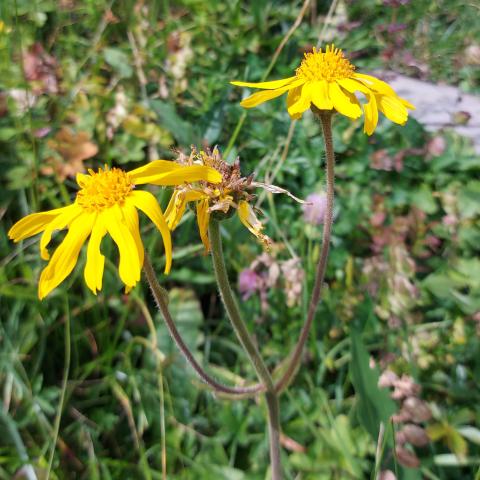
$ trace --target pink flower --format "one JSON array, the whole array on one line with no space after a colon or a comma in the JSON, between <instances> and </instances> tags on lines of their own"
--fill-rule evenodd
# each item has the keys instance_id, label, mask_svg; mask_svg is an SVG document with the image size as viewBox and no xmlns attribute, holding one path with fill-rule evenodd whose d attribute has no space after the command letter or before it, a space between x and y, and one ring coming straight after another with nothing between
<instances>
[{"instance_id":1,"label":"pink flower","mask_svg":"<svg viewBox=\"0 0 480 480\"><path fill-rule=\"evenodd\" d=\"M261 279L259 276L254 270L250 269L245 269L240 273L239 278L239 289L243 300L246 300L257 291L261 283Z\"/></svg>"},{"instance_id":2,"label":"pink flower","mask_svg":"<svg viewBox=\"0 0 480 480\"><path fill-rule=\"evenodd\" d=\"M306 202L303 206L304 216L304 222L314 225L319 225L323 223L326 211L327 201L327 197L325 193L311 193L306 198Z\"/></svg>"}]
</instances>

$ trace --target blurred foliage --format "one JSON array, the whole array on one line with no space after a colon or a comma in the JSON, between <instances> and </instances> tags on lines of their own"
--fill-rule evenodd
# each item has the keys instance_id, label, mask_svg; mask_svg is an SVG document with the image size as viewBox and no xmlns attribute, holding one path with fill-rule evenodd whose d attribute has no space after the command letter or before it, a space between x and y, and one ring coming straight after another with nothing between
<instances>
[{"instance_id":1,"label":"blurred foliage","mask_svg":"<svg viewBox=\"0 0 480 480\"><path fill-rule=\"evenodd\" d=\"M107 164L130 168L153 157L170 158L191 144L226 147L244 111L238 105L242 92L229 85L229 79L260 79L300 10L301 2L258 0L254 2L94 0L4 0L0 2L0 215L0 377L2 404L0 411L0 479L31 478L31 467L40 479L47 466L61 386L66 315L72 319L72 362L51 478L162 478L162 451L166 455L168 476L177 479L264 479L269 459L262 400L231 401L213 396L193 375L170 340L146 286L141 284L128 296L123 295L115 267L116 249L105 239L106 268L102 292L95 298L82 282L82 258L73 275L43 303L36 299L37 280L42 266L35 239L15 246L7 239L8 228L24 214L60 206L74 197L74 172ZM413 119L403 128L382 121L370 139L361 132L361 123L336 117L337 207L325 296L317 315L302 370L281 401L283 460L287 479L373 478L373 472L388 468L403 479L478 479L480 464L480 267L480 162L467 141L445 130L432 139ZM447 82L474 93L480 91L478 6L458 1L339 1L325 39L341 44L362 71L386 67L429 80ZM222 380L235 382L238 375L254 379L254 374L236 342L220 306L208 257L203 256L192 213L175 232L175 264L171 275L160 279L169 290L175 319L197 357ZM322 140L312 115L297 122L286 159L278 166L290 123L281 98L249 112L228 158L240 156L243 172L275 183L302 197L322 189ZM255 294L241 305L270 366L278 365L295 342L306 310L306 288L300 305L287 308L284 290L268 290L266 317ZM308 288L313 281L313 266L319 253L320 228L304 223L299 205L284 197L260 196L269 235L276 240L275 258L302 257ZM290 76L304 50L316 44L331 2L314 1L273 67L271 78ZM221 225L233 281L262 251L234 217ZM414 436L395 450L391 423L377 449L378 425L394 412L398 417L394 427L399 434L407 423L420 425L429 435L428 445L417 446ZM150 225L143 227L143 239L159 273L164 269L160 244ZM402 393L398 379L390 400L385 389L377 387L378 373L394 372L413 392ZM170 192L155 189L163 207Z\"/></svg>"}]
</instances>

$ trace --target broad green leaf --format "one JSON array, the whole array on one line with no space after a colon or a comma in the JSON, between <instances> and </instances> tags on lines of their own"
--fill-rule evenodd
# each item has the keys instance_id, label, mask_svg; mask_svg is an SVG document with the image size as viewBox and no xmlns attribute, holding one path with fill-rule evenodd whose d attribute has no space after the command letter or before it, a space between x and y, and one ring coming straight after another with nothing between
<instances>
[{"instance_id":1,"label":"broad green leaf","mask_svg":"<svg viewBox=\"0 0 480 480\"><path fill-rule=\"evenodd\" d=\"M428 214L432 214L436 212L438 208L438 206L432 194L432 192L429 186L424 183L420 188L412 194L411 201L415 206L419 208L423 211Z\"/></svg>"},{"instance_id":2,"label":"broad green leaf","mask_svg":"<svg viewBox=\"0 0 480 480\"><path fill-rule=\"evenodd\" d=\"M351 335L351 351L350 374L358 400L357 407L357 415L360 422L367 430L375 441L377 440L381 423L387 425L391 416L396 410L395 404L385 389L380 389L378 386L379 373L377 368L370 368L369 363L369 355L363 343L360 333L356 330L352 328Z\"/></svg>"},{"instance_id":3,"label":"broad green leaf","mask_svg":"<svg viewBox=\"0 0 480 480\"><path fill-rule=\"evenodd\" d=\"M114 48L108 47L103 50L104 60L111 66L120 77L127 78L131 77L133 73L133 70L131 66L131 60L128 55L121 50Z\"/></svg>"},{"instance_id":4,"label":"broad green leaf","mask_svg":"<svg viewBox=\"0 0 480 480\"><path fill-rule=\"evenodd\" d=\"M176 110L175 105L159 100L153 100L149 102L151 107L159 117L161 126L170 131L179 144L184 146L197 145L200 143L200 136L193 125L180 117Z\"/></svg>"}]
</instances>

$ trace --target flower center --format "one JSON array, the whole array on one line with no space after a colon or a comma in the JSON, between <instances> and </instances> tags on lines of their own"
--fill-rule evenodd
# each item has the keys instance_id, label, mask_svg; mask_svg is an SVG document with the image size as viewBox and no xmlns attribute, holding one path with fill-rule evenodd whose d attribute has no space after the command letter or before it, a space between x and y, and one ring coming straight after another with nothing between
<instances>
[{"instance_id":1,"label":"flower center","mask_svg":"<svg viewBox=\"0 0 480 480\"><path fill-rule=\"evenodd\" d=\"M334 44L326 47L325 53L321 52L321 48L318 52L314 46L313 53L306 53L305 57L302 61L300 66L296 70L296 76L298 78L310 81L321 80L325 80L328 82L338 79L347 78L351 76L355 70L355 66L350 63L345 57L341 49L335 49Z\"/></svg>"},{"instance_id":2,"label":"flower center","mask_svg":"<svg viewBox=\"0 0 480 480\"><path fill-rule=\"evenodd\" d=\"M83 175L78 179L78 183L81 188L77 193L76 202L83 208L89 211L101 211L110 207L116 204L122 205L134 186L129 177L128 173L120 169L116 168L109 169L107 165L103 171L100 167L97 172L90 169L88 171L89 175Z\"/></svg>"}]
</instances>

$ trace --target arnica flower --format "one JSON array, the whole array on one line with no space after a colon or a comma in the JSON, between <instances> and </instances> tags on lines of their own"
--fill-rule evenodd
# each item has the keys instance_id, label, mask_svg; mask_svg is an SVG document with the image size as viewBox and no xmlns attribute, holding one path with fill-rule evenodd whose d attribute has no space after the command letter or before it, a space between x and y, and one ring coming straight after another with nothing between
<instances>
[{"instance_id":1,"label":"arnica flower","mask_svg":"<svg viewBox=\"0 0 480 480\"><path fill-rule=\"evenodd\" d=\"M371 135L375 129L378 122L378 114L379 110L389 119L395 123L404 125L408 118L408 109L415 109L412 104L398 96L388 84L372 76L355 72L355 67L345 57L342 51L332 45L326 47L325 52L318 51L314 48L312 53L306 53L294 76L279 80L256 83L234 81L230 83L239 86L263 89L263 91L254 94L242 101L241 105L246 108L252 108L287 92L287 107L289 115L294 119L300 118L305 111L311 108L321 110L334 111L353 119L359 118L362 114L362 105L365 116L364 129L365 134ZM355 94L358 91L366 97L366 103L361 104Z\"/></svg>"},{"instance_id":2,"label":"arnica flower","mask_svg":"<svg viewBox=\"0 0 480 480\"><path fill-rule=\"evenodd\" d=\"M190 156L180 155L178 162L189 165L196 163L214 168L221 174L222 181L216 185L208 181L199 183L199 187L187 184L176 187L165 212L167 223L172 231L176 228L182 217L189 202L194 202L196 207L197 222L201 239L207 252L211 249L208 236L208 225L212 215L219 219L228 217L236 210L240 220L250 232L268 247L271 241L266 235L262 233L263 227L249 201L255 197L246 190L264 185L253 182L252 177L242 177L238 160L234 165L230 165L223 160L217 148L211 152L197 151L193 146Z\"/></svg>"},{"instance_id":3,"label":"arnica flower","mask_svg":"<svg viewBox=\"0 0 480 480\"><path fill-rule=\"evenodd\" d=\"M180 185L186 182L207 181L212 185L221 181L221 175L214 169L199 165L183 166L171 161L157 160L134 170L127 172L118 168L99 168L97 172L89 170L89 174L77 174L77 182L80 188L72 205L44 212L31 214L16 223L8 232L9 237L16 242L42 232L40 243L41 258L47 261L50 257L47 247L55 230L69 229L65 237L53 254L48 264L41 273L38 289L38 298L43 299L67 277L75 266L82 246L90 235L84 272L85 282L95 295L101 289L105 258L100 251L100 243L108 232L119 248L119 276L126 286L127 293L139 280L144 258L144 251L139 229L139 221L137 209L146 214L158 229L163 239L166 260L165 273L170 271L172 259L171 235L165 218L154 196L148 192L135 189L136 185L149 184L165 186Z\"/></svg>"}]
</instances>

